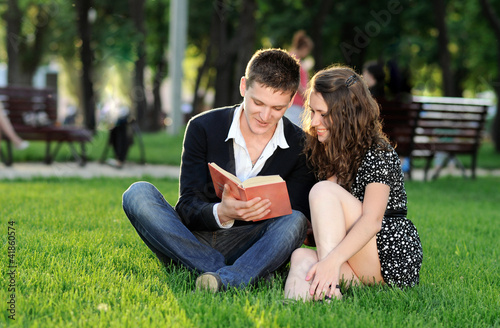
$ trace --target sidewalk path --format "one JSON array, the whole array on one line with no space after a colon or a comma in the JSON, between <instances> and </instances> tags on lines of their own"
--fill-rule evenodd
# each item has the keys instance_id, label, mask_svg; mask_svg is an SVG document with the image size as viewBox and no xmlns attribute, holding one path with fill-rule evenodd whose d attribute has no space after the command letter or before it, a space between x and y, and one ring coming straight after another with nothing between
<instances>
[{"instance_id":1,"label":"sidewalk path","mask_svg":"<svg viewBox=\"0 0 500 328\"><path fill-rule=\"evenodd\" d=\"M70 162L56 163L49 165L42 163L14 163L10 168L0 164L0 179L29 179L35 177L79 177L84 178L107 177L133 177L140 178L144 176L148 176L160 178L164 177L179 178L179 167L173 166L158 165L148 164L142 165L134 163L126 163L123 168L117 169L108 165L95 162L89 162L84 167L80 167L77 163Z\"/></svg>"},{"instance_id":2,"label":"sidewalk path","mask_svg":"<svg viewBox=\"0 0 500 328\"><path fill-rule=\"evenodd\" d=\"M9 168L0 163L0 180L23 179L30 179L34 177L79 177L84 178L107 177L131 177L140 178L144 176L149 176L159 178L167 177L177 179L179 176L179 167L175 166L158 165L148 164L142 165L134 163L128 163L121 169L117 169L105 164L101 164L97 162L89 162L86 166L82 167L72 162L56 163L49 165L42 163L15 163ZM476 171L477 176L500 176L500 169L494 170L487 170L478 168ZM461 170L451 167L442 170L440 177L449 175L458 176L462 176ZM424 174L423 170L413 169L413 179L418 181L423 180ZM432 177L433 170L430 170L429 177ZM467 170L467 176L470 176L470 170Z\"/></svg>"}]
</instances>

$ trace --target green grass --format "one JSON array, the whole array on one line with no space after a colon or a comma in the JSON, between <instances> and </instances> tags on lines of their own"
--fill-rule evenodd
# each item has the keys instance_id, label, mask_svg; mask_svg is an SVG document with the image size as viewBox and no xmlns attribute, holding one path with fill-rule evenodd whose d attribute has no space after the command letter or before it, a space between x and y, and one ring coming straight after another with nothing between
<instances>
[{"instance_id":1,"label":"green grass","mask_svg":"<svg viewBox=\"0 0 500 328\"><path fill-rule=\"evenodd\" d=\"M207 293L193 292L195 276L183 268L162 266L140 239L121 209L121 193L136 179L38 179L30 181L0 181L1 206L0 210L3 275L0 300L3 305L0 317L0 326L25 327L402 327L499 327L500 290L499 241L500 230L499 193L500 178L484 177L474 181L460 178L444 178L430 182L408 182L409 216L418 228L424 249L424 258L420 285L412 289L404 290L376 287L351 289L344 300L330 304L312 303L282 304L284 277L279 275L271 284L261 284L256 288L229 291L213 295ZM8 319L8 250L7 238L8 224L12 220L16 222L16 321ZM162 191L169 202L176 203L178 180L148 179Z\"/></svg>"},{"instance_id":2,"label":"green grass","mask_svg":"<svg viewBox=\"0 0 500 328\"><path fill-rule=\"evenodd\" d=\"M490 170L493 169L500 169L500 153L495 152L494 146L491 140L487 139L482 142L478 152L477 161L477 167ZM458 155L457 157L463 165L467 168L471 168L472 157L469 155ZM422 158L416 158L413 162L415 168L425 168L426 159Z\"/></svg>"},{"instance_id":3,"label":"green grass","mask_svg":"<svg viewBox=\"0 0 500 328\"><path fill-rule=\"evenodd\" d=\"M144 133L142 137L145 149L146 162L150 164L160 164L179 165L181 156L183 135L184 131L176 135L169 135L166 131L154 133ZM29 148L23 151L14 150L14 163L19 162L40 162L44 159L46 148L46 143L39 141L31 141ZM86 150L89 161L96 161L100 160L108 140L109 135L108 131L98 131L91 142L86 144ZM134 142L130 149L127 160L131 162L140 162L140 152L139 141L135 137ZM73 159L70 149L67 144L62 145L55 160L59 162L72 161ZM108 148L107 159L114 156L112 147ZM5 150L5 143L0 143Z\"/></svg>"},{"instance_id":4,"label":"green grass","mask_svg":"<svg viewBox=\"0 0 500 328\"><path fill-rule=\"evenodd\" d=\"M160 164L179 165L181 156L183 135L185 131L173 136L164 131L155 133L147 133L143 134L143 141L145 146L146 162L150 164ZM490 139L484 139L479 150L477 163L478 167L489 169L496 169L500 168L500 153L495 152L493 144ZM45 142L31 142L30 146L27 150L21 151L14 151L14 162L37 161L43 161L45 150ZM96 161L100 159L108 139L108 131L98 131L92 142L87 145L88 156L90 161ZM140 158L139 143L137 139L132 146L127 160L131 162L139 162ZM55 160L60 162L73 160L68 146L64 144ZM470 167L471 156L459 156L459 158L466 167ZM414 162L415 167L422 168L425 166L425 159L417 158ZM113 157L113 150L109 148L108 153L108 157Z\"/></svg>"}]
</instances>

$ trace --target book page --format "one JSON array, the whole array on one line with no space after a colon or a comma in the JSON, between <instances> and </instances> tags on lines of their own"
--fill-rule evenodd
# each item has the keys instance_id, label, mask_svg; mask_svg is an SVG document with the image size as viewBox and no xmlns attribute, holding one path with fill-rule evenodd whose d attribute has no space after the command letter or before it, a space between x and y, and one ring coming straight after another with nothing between
<instances>
[{"instance_id":1,"label":"book page","mask_svg":"<svg viewBox=\"0 0 500 328\"><path fill-rule=\"evenodd\" d=\"M231 173L223 169L215 163L213 162L212 162L208 164L218 171L229 179L236 183L237 185L241 185L241 180L237 177Z\"/></svg>"},{"instance_id":2,"label":"book page","mask_svg":"<svg viewBox=\"0 0 500 328\"><path fill-rule=\"evenodd\" d=\"M244 188L252 187L253 186L270 184L279 182L284 181L279 175L271 175L267 176L258 176L250 178L242 182L241 185Z\"/></svg>"}]
</instances>

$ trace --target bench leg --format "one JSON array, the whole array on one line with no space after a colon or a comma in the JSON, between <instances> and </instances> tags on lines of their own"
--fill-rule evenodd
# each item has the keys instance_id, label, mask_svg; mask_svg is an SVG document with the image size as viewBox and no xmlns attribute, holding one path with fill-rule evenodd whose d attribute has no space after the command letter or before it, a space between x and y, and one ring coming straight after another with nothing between
<instances>
[{"instance_id":1,"label":"bench leg","mask_svg":"<svg viewBox=\"0 0 500 328\"><path fill-rule=\"evenodd\" d=\"M80 166L85 166L87 162L87 157L85 145L85 142L81 141L83 142L80 142L80 150L81 148L80 157Z\"/></svg>"},{"instance_id":2,"label":"bench leg","mask_svg":"<svg viewBox=\"0 0 500 328\"><path fill-rule=\"evenodd\" d=\"M449 159L454 159L456 164L458 165L462 172L463 177L465 178L467 177L466 170L463 164L455 155L451 155L450 157L452 157Z\"/></svg>"},{"instance_id":3,"label":"bench leg","mask_svg":"<svg viewBox=\"0 0 500 328\"><path fill-rule=\"evenodd\" d=\"M427 181L428 179L428 172L430 168L432 161L434 158L434 154L430 154L432 155L427 156L426 165L425 164L424 175L424 181Z\"/></svg>"},{"instance_id":4,"label":"bench leg","mask_svg":"<svg viewBox=\"0 0 500 328\"><path fill-rule=\"evenodd\" d=\"M51 142L49 141L47 141L46 146L46 154L44 162L47 164L52 164L56 157L61 147L62 143L63 142L58 142L52 152L51 151Z\"/></svg>"},{"instance_id":5,"label":"bench leg","mask_svg":"<svg viewBox=\"0 0 500 328\"><path fill-rule=\"evenodd\" d=\"M102 164L104 163L107 157L107 156L109 149L109 141L110 140L106 141L106 144L103 151L99 162Z\"/></svg>"},{"instance_id":6,"label":"bench leg","mask_svg":"<svg viewBox=\"0 0 500 328\"><path fill-rule=\"evenodd\" d=\"M437 169L434 174L432 178L432 180L436 180L440 174L441 170L448 165L449 161L451 160L452 156L451 154L447 154L446 158L444 160L437 168Z\"/></svg>"},{"instance_id":7,"label":"bench leg","mask_svg":"<svg viewBox=\"0 0 500 328\"><path fill-rule=\"evenodd\" d=\"M46 143L46 149L44 163L46 164L50 164L52 163L51 152L51 143L52 142L48 141Z\"/></svg>"},{"instance_id":8,"label":"bench leg","mask_svg":"<svg viewBox=\"0 0 500 328\"><path fill-rule=\"evenodd\" d=\"M9 139L5 139L6 147L6 151L5 155L1 146L1 139L0 142L0 160L8 167L12 165L13 161L12 143L11 143Z\"/></svg>"},{"instance_id":9,"label":"bench leg","mask_svg":"<svg viewBox=\"0 0 500 328\"><path fill-rule=\"evenodd\" d=\"M86 165L86 158L85 147L85 143L83 142L80 143L81 151L79 154L72 142L68 142L68 146L69 146L71 151L74 158L79 164L82 167Z\"/></svg>"},{"instance_id":10,"label":"bench leg","mask_svg":"<svg viewBox=\"0 0 500 328\"><path fill-rule=\"evenodd\" d=\"M138 123L135 121L131 123L134 134L137 138L139 143L140 155L140 163L144 165L146 163L145 156L145 148L143 142L142 136Z\"/></svg>"},{"instance_id":11,"label":"bench leg","mask_svg":"<svg viewBox=\"0 0 500 328\"><path fill-rule=\"evenodd\" d=\"M475 174L477 162L477 152L476 152L472 155L471 170L471 178L474 179L476 178L476 172Z\"/></svg>"}]
</instances>

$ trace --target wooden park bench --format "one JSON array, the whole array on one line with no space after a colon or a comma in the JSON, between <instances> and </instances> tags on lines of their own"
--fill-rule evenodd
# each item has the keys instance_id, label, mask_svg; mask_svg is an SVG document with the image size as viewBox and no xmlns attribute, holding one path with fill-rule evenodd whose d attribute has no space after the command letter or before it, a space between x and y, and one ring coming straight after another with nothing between
<instances>
[{"instance_id":1,"label":"wooden park bench","mask_svg":"<svg viewBox=\"0 0 500 328\"><path fill-rule=\"evenodd\" d=\"M413 97L412 102L406 103L386 101L379 101L381 108L381 116L383 120L384 130L391 140L397 144L396 150L400 156L409 158L410 164L408 175L411 180L412 160L417 157L426 158L424 174L424 179L427 180L428 172L434 159L439 152L445 154L445 160L438 165L432 178L436 179L444 167L453 159L460 168L465 178L466 174L464 165L456 158L456 155L471 155L471 177L474 178L477 164L477 154L483 135L485 121L488 109L492 104L490 100L447 97Z\"/></svg>"},{"instance_id":2,"label":"wooden park bench","mask_svg":"<svg viewBox=\"0 0 500 328\"><path fill-rule=\"evenodd\" d=\"M60 125L57 119L57 95L55 91L51 89L37 89L30 87L7 86L0 89L0 99L16 133L25 140L36 141L44 141L46 145L45 157L44 162L48 164L53 162L58 152L63 144L67 144L70 148L73 158L82 166L86 165L87 158L85 148L85 144L92 140L92 132L86 129L74 126ZM6 140L7 148L5 154L0 147L0 155L5 165L9 166L13 163L12 145L6 136L2 136L2 141ZM79 147L75 147L74 143L79 145Z\"/></svg>"}]
</instances>

